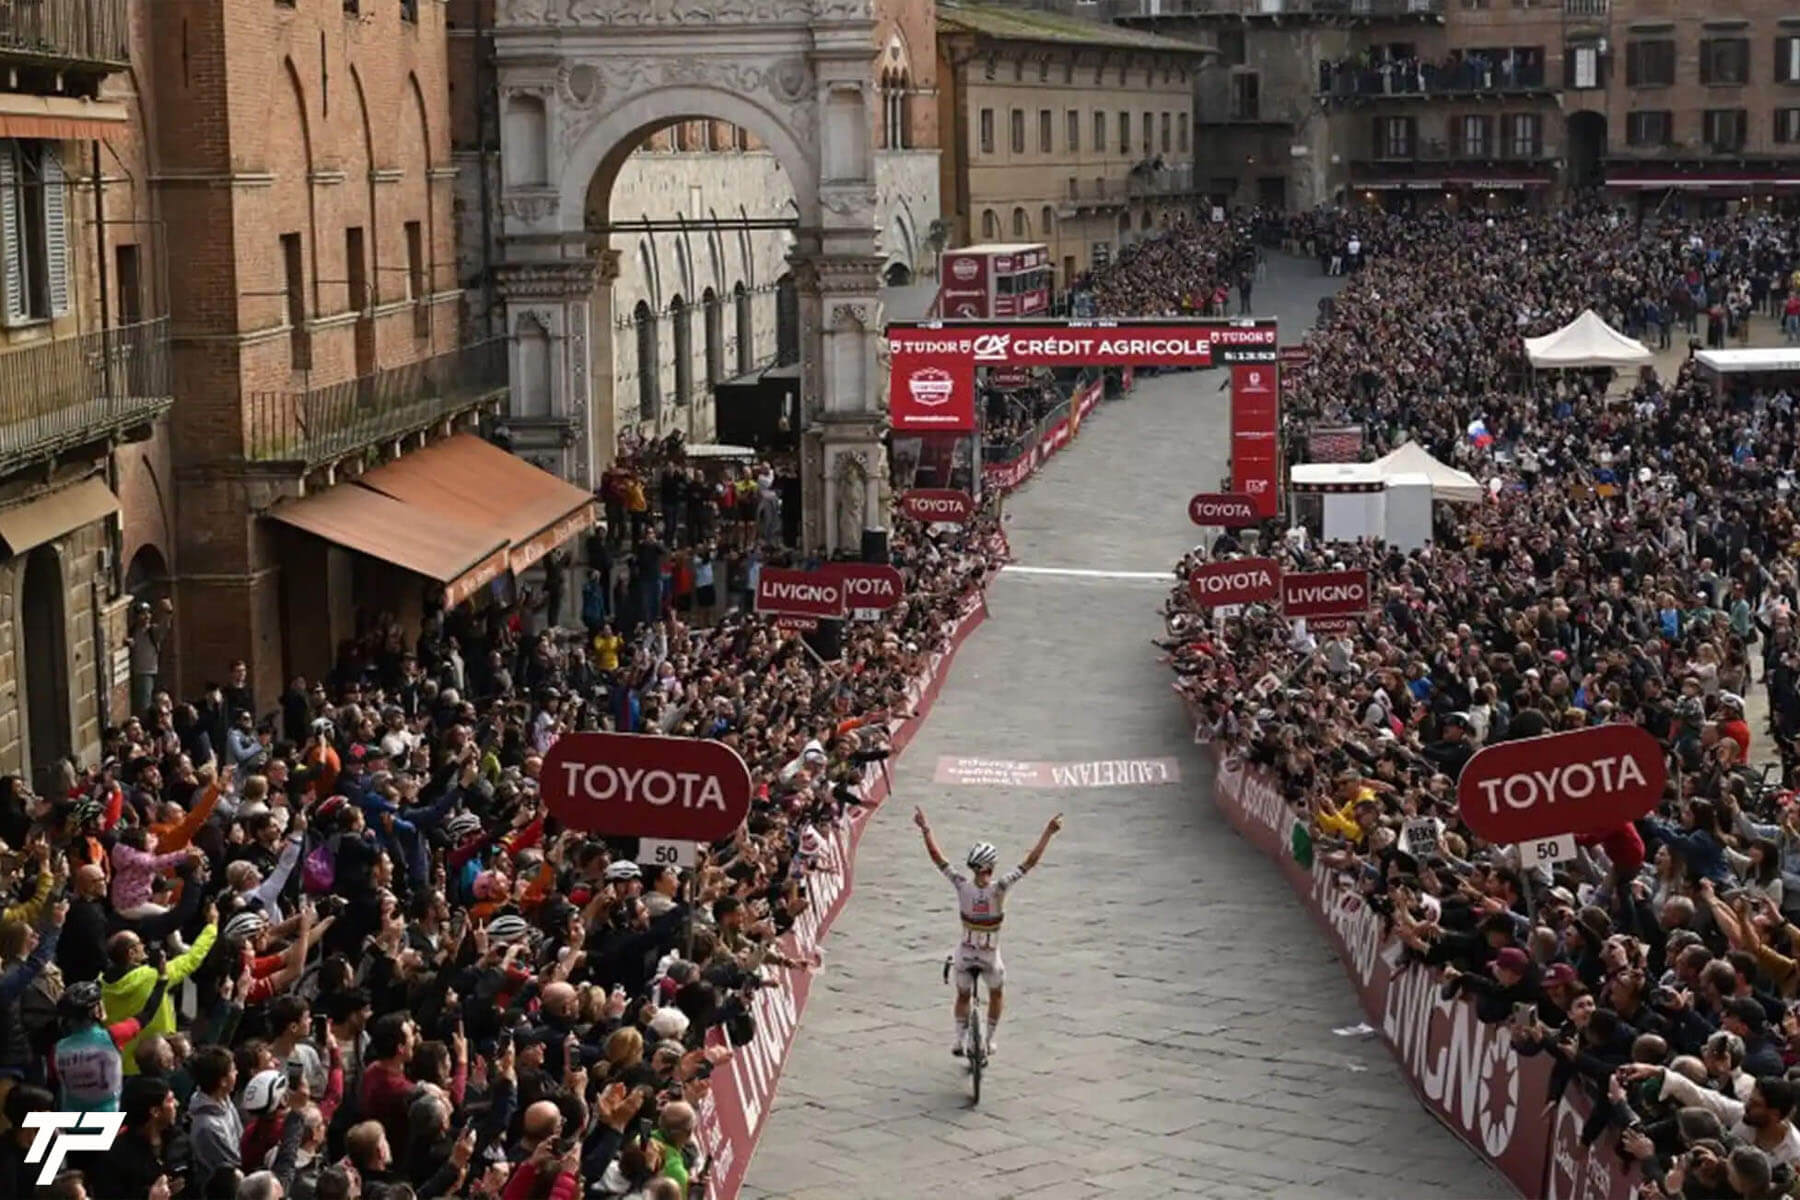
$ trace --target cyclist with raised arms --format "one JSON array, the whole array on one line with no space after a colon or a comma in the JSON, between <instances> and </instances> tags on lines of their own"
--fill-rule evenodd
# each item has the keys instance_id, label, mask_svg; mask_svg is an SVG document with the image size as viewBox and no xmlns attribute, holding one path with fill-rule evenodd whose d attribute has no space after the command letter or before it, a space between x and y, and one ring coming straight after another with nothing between
<instances>
[{"instance_id":1,"label":"cyclist with raised arms","mask_svg":"<svg viewBox=\"0 0 1800 1200\"><path fill-rule=\"evenodd\" d=\"M922 808L915 808L914 821L922 832L927 854L956 889L963 933L953 958L956 981L955 1019L956 1037L952 1053L959 1057L964 1054L967 1021L973 986L969 973L978 967L989 992L987 1050L990 1057L994 1052L995 1032L1002 1016L1005 967L997 945L1006 894L1030 870L1037 865L1054 835L1061 829L1063 820L1060 812L1049 821L1035 846L1018 866L996 879L994 872L999 850L988 842L977 842L965 857L971 874L966 875L952 866L940 850Z\"/></svg>"}]
</instances>

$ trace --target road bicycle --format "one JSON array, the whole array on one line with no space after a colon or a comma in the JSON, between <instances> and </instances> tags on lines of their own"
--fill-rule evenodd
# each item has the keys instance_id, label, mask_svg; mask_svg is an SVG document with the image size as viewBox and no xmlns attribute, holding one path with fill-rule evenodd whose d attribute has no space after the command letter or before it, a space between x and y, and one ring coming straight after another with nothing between
<instances>
[{"instance_id":1,"label":"road bicycle","mask_svg":"<svg viewBox=\"0 0 1800 1200\"><path fill-rule=\"evenodd\" d=\"M984 1034L980 989L982 969L978 963L965 969L971 983L966 1028L967 1033L965 1055L971 1077L972 1091L971 1107L979 1104L983 1071L986 1064L987 1050ZM954 962L954 954L945 958L943 973L944 982L949 984Z\"/></svg>"}]
</instances>

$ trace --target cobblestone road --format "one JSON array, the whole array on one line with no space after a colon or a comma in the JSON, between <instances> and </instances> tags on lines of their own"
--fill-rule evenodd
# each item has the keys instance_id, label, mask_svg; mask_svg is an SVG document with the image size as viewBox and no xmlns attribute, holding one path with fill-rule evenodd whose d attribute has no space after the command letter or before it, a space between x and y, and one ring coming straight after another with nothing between
<instances>
[{"instance_id":1,"label":"cobblestone road","mask_svg":"<svg viewBox=\"0 0 1800 1200\"><path fill-rule=\"evenodd\" d=\"M895 770L896 791L862 841L854 896L827 941L827 969L815 987L744 1194L752 1198L1031 1197L1293 1196L1415 1198L1508 1196L1506 1185L1417 1105L1378 1040L1333 1035L1362 1016L1340 966L1273 868L1231 830L1205 797L1206 771L1147 638L1159 634L1160 580L1004 573L990 594L991 618L964 646L930 719ZM1030 566L1137 572L1165 570L1196 535L1184 514L1187 495L1215 485L1225 462L1227 400L1219 371L1146 379L1130 398L1101 407L1075 443L1008 504L1016 562ZM1051 813L1065 812L1068 828L1014 896L1005 930L1009 1008L979 1109L968 1108L966 1076L948 1052L953 1022L939 967L956 931L953 895L929 865L909 816L921 802L953 858L977 838L997 842L1007 863L1023 855ZM931 782L937 757L952 754L1041 760L1179 756L1186 779L1178 786L1057 791L944 786ZM1288 330L1310 319L1327 283L1310 263L1275 261L1261 295Z\"/></svg>"}]
</instances>

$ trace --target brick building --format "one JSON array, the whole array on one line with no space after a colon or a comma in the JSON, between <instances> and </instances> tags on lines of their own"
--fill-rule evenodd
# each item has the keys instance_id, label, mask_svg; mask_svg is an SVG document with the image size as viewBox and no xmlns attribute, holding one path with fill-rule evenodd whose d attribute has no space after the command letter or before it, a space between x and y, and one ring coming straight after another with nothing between
<instances>
[{"instance_id":1,"label":"brick building","mask_svg":"<svg viewBox=\"0 0 1800 1200\"><path fill-rule=\"evenodd\" d=\"M93 756L105 726L127 706L127 659L122 656L131 589L152 600L165 588L172 554L171 489L165 419L172 393L168 375L167 268L155 230L145 129L150 101L143 86L146 7L123 0L40 0L0 7L0 729L0 774L22 772L38 780L63 755Z\"/></svg>"},{"instance_id":2,"label":"brick building","mask_svg":"<svg viewBox=\"0 0 1800 1200\"><path fill-rule=\"evenodd\" d=\"M1212 51L1204 42L1176 40L1062 13L947 1L939 5L938 36L943 193L957 245L975 242L1042 242L1047 244L1060 288L1129 242L1193 209L1197 198L1190 124L1196 71Z\"/></svg>"},{"instance_id":3,"label":"brick building","mask_svg":"<svg viewBox=\"0 0 1800 1200\"><path fill-rule=\"evenodd\" d=\"M1198 157L1213 163L1207 190L1233 202L1307 206L1351 198L1393 206L1446 202L1477 206L1550 203L1570 190L1604 185L1615 197L1653 207L1673 195L1690 208L1728 201L1770 202L1792 197L1800 186L1800 14L1776 0L1750 0L1722 14L1657 0L1564 0L1560 3L1503 3L1479 0L1120 0L1104 7L1119 22L1173 36L1216 39L1221 56L1202 75L1197 95Z\"/></svg>"}]
</instances>

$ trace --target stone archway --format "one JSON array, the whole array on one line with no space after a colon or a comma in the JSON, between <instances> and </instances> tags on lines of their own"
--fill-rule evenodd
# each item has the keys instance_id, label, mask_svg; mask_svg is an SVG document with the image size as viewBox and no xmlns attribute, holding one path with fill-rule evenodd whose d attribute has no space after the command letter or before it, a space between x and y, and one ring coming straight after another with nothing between
<instances>
[{"instance_id":1,"label":"stone archway","mask_svg":"<svg viewBox=\"0 0 1800 1200\"><path fill-rule=\"evenodd\" d=\"M545 163L541 181L505 185L500 205L505 260L496 272L512 330L530 312L562 351L552 373L552 414L565 423L562 471L583 486L596 483L617 442L610 345L616 329L610 291L624 234L615 235L609 204L612 186L627 157L653 132L685 120L718 120L750 132L775 156L792 186L799 223L788 266L797 292L805 438L802 443L803 537L809 549L837 548L836 459L854 453L870 470L863 511L878 515L886 384L879 362L882 321L873 136L879 100L871 58L875 24L871 0L647 0L624 6L613 0L501 0L494 33L497 83L502 111L517 97L543 104L544 121L514 126L543 144L514 147L503 129L502 154Z\"/></svg>"}]
</instances>

